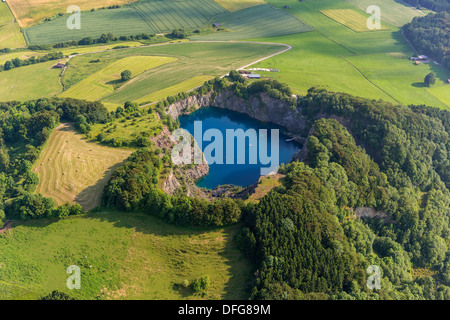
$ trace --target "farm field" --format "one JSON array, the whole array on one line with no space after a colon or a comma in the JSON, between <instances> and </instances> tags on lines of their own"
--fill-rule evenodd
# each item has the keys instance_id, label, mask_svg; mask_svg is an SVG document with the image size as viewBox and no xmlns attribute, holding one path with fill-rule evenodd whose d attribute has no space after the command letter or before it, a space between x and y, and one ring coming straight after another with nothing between
<instances>
[{"instance_id":1,"label":"farm field","mask_svg":"<svg viewBox=\"0 0 450 320\"><path fill-rule=\"evenodd\" d=\"M198 76L222 76L231 70L242 66L266 56L284 50L284 46L269 44L235 43L201 43L188 42L180 43L123 49L76 57L70 61L73 68L66 70L64 82L75 84L71 79L74 75L78 79L89 76L89 72L96 72L96 70L91 71L89 61L95 59L100 59L101 63L108 61L112 62L128 56L143 55L160 55L176 57L178 61L151 69L134 78L133 82L116 90L104 97L102 101L122 104L127 101L134 101L153 93L167 88ZM84 77L80 77L80 73L76 70L83 70Z\"/></svg>"},{"instance_id":2,"label":"farm field","mask_svg":"<svg viewBox=\"0 0 450 320\"><path fill-rule=\"evenodd\" d=\"M45 196L53 198L58 205L68 202L72 203L77 202L86 210L92 209L99 205L101 193L115 168L121 164L132 152L132 150L119 149L102 146L92 143L88 143L83 139L81 135L77 134L72 126L68 124L64 124L55 129L45 146L34 166L33 171L37 173L39 177L39 183L35 193L40 193Z\"/></svg>"},{"instance_id":3,"label":"farm field","mask_svg":"<svg viewBox=\"0 0 450 320\"><path fill-rule=\"evenodd\" d=\"M79 40L85 37L90 36L97 39L102 33L112 33L117 36L126 35L133 35L141 33L150 33L154 34L166 32L170 32L175 28L194 29L203 27L211 23L213 18L219 14L228 12L223 8L212 0L159 1L141 1L134 4L116 9L99 10L92 12L83 12L82 28L77 30L69 30L66 25L66 17L57 18L55 20L24 29L24 33L28 44L37 44L56 43L71 40Z\"/></svg>"},{"instance_id":4,"label":"farm field","mask_svg":"<svg viewBox=\"0 0 450 320\"><path fill-rule=\"evenodd\" d=\"M6 61L11 60L17 58L23 59L27 59L33 56L35 56L36 57L45 55L47 53L40 52L24 51L20 51L18 52L14 52L0 55L0 65L3 65Z\"/></svg>"},{"instance_id":5,"label":"farm field","mask_svg":"<svg viewBox=\"0 0 450 320\"><path fill-rule=\"evenodd\" d=\"M14 17L9 8L7 4L3 2L0 2L0 48L12 48L25 47L26 43L22 33L20 32L20 28L18 24L14 21Z\"/></svg>"},{"instance_id":6,"label":"farm field","mask_svg":"<svg viewBox=\"0 0 450 320\"><path fill-rule=\"evenodd\" d=\"M213 78L212 76L205 75L203 76L198 76L187 80L169 87L164 89L160 90L136 100L133 102L140 103L145 103L143 102L149 103L156 102L166 98L166 97L175 95L181 92L186 92L194 88L201 86L205 82Z\"/></svg>"},{"instance_id":7,"label":"farm field","mask_svg":"<svg viewBox=\"0 0 450 320\"><path fill-rule=\"evenodd\" d=\"M351 9L336 9L332 10L320 10L321 14L322 13L331 19L357 32L365 32L372 31L367 26L367 16L361 14ZM380 30L385 30L386 28L382 24Z\"/></svg>"},{"instance_id":8,"label":"farm field","mask_svg":"<svg viewBox=\"0 0 450 320\"><path fill-rule=\"evenodd\" d=\"M0 236L0 299L35 299L54 290L63 291L78 298L89 299L186 299L200 299L200 295L194 295L190 289L177 289L176 285L185 280L192 281L206 275L211 278L211 285L202 299L244 299L248 297L247 286L253 270L251 265L233 243L233 239L240 226L233 226L221 229L189 228L170 225L154 217L139 213L104 212L56 220L43 219L17 223L9 233ZM66 268L74 264L81 267L81 290L69 290L66 286L67 275Z\"/></svg>"},{"instance_id":9,"label":"farm field","mask_svg":"<svg viewBox=\"0 0 450 320\"><path fill-rule=\"evenodd\" d=\"M250 7L265 3L264 0L215 0L215 3L216 2L229 11L232 12L236 11Z\"/></svg>"},{"instance_id":10,"label":"farm field","mask_svg":"<svg viewBox=\"0 0 450 320\"><path fill-rule=\"evenodd\" d=\"M120 5L129 3L135 0L98 0L94 1L84 0L60 0L56 1L48 0L8 0L8 3L20 26L23 28L30 26L39 22L45 18L50 17L59 13L65 13L67 9L70 5L78 5L82 11L114 5Z\"/></svg>"},{"instance_id":11,"label":"farm field","mask_svg":"<svg viewBox=\"0 0 450 320\"><path fill-rule=\"evenodd\" d=\"M53 96L59 93L62 89L62 87L58 80L61 70L51 68L57 61L48 61L48 62L31 65L0 72L0 97L1 101L8 101L15 100L22 101Z\"/></svg>"},{"instance_id":12,"label":"farm field","mask_svg":"<svg viewBox=\"0 0 450 320\"><path fill-rule=\"evenodd\" d=\"M144 72L148 70L177 60L177 58L156 56L129 56L114 62L92 75L82 80L70 88L59 95L61 97L68 97L93 101L97 100L101 98L114 90L114 85L118 85L122 84L121 78L120 73L125 70L130 70L133 78ZM134 81L132 79L122 85L126 86Z\"/></svg>"},{"instance_id":13,"label":"farm field","mask_svg":"<svg viewBox=\"0 0 450 320\"><path fill-rule=\"evenodd\" d=\"M381 20L386 22L393 26L400 27L410 22L413 17L420 16L424 16L421 12L403 2L399 1L389 0L345 0L356 7L361 10L365 12L370 5L376 5L380 7L381 11Z\"/></svg>"},{"instance_id":14,"label":"farm field","mask_svg":"<svg viewBox=\"0 0 450 320\"><path fill-rule=\"evenodd\" d=\"M426 104L442 108L450 108L450 101L445 93L446 87L442 85L442 89L428 89L418 85L429 71L434 71L438 76L436 87L441 86L443 80L450 78L450 74L442 68L434 64L422 64L418 66L413 65L409 59L414 53L402 36L400 29L390 25L389 30L382 30L374 32L355 32L321 14L319 10L332 9L349 9L358 10L345 0L321 0L301 2L295 1L267 0L272 4L282 8L285 4L291 6L290 13L297 15L307 24L314 27L315 31L301 34L254 40L284 43L294 46L290 51L258 63L253 67L272 68L280 69L280 73L260 72L264 76L271 77L288 84L298 93L305 94L310 87L321 85L332 91L339 91L374 99L381 99L395 103L412 104ZM434 96L433 92L440 97Z\"/></svg>"},{"instance_id":15,"label":"farm field","mask_svg":"<svg viewBox=\"0 0 450 320\"><path fill-rule=\"evenodd\" d=\"M232 32L212 34L201 36L196 36L191 39L195 40L240 40L256 38L271 37L305 32L313 30L312 28L296 17L291 15L289 11L278 9L268 4L260 5L229 13L218 16L215 21L220 23Z\"/></svg>"}]
</instances>

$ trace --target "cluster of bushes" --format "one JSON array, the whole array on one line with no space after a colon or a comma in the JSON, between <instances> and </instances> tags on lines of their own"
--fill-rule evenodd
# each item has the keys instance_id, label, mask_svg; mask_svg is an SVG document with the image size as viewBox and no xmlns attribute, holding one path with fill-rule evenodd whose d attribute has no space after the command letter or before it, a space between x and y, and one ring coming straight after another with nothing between
<instances>
[{"instance_id":1,"label":"cluster of bushes","mask_svg":"<svg viewBox=\"0 0 450 320\"><path fill-rule=\"evenodd\" d=\"M37 57L33 56L27 59L14 58L14 59L6 61L4 65L0 67L0 71L6 71L15 68L23 66L25 66L33 64L40 63L52 60L57 60L63 58L64 56L62 52L52 52L40 57Z\"/></svg>"},{"instance_id":2,"label":"cluster of bushes","mask_svg":"<svg viewBox=\"0 0 450 320\"><path fill-rule=\"evenodd\" d=\"M169 36L174 38L181 39L186 39L188 35L184 29L174 29Z\"/></svg>"}]
</instances>

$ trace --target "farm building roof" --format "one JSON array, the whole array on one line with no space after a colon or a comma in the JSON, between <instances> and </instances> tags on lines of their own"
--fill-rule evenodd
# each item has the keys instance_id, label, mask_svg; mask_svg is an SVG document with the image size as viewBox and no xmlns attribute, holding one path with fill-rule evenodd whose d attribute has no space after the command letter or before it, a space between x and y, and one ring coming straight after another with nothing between
<instances>
[{"instance_id":1,"label":"farm building roof","mask_svg":"<svg viewBox=\"0 0 450 320\"><path fill-rule=\"evenodd\" d=\"M258 74L248 74L248 78L251 79L260 79L260 75Z\"/></svg>"}]
</instances>

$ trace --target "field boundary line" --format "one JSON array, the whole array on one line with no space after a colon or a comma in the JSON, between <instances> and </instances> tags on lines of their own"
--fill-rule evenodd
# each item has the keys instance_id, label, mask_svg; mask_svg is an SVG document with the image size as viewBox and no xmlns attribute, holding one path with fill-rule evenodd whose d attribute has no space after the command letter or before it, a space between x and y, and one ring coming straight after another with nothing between
<instances>
[{"instance_id":1,"label":"field boundary line","mask_svg":"<svg viewBox=\"0 0 450 320\"><path fill-rule=\"evenodd\" d=\"M401 104L400 102L384 90L373 82L357 67L345 58L342 56L340 56L340 58L347 62L350 65L355 69L370 83L385 94L395 101L399 104Z\"/></svg>"},{"instance_id":2,"label":"field boundary line","mask_svg":"<svg viewBox=\"0 0 450 320\"><path fill-rule=\"evenodd\" d=\"M214 40L216 41L201 40L201 41L178 43L168 43L165 45L174 44L199 43L240 43L259 44L276 45L285 47L286 48L275 53L264 57L250 63L244 66L237 68L237 70L248 68L248 67L265 60L291 50L293 48L291 45L280 43L267 42L255 41L249 41L229 40L231 41L223 40ZM140 106L141 108L153 105L161 101L161 100L154 102ZM190 92L201 87L202 86L195 87L185 92ZM223 78L228 75L228 73L219 77Z\"/></svg>"}]
</instances>

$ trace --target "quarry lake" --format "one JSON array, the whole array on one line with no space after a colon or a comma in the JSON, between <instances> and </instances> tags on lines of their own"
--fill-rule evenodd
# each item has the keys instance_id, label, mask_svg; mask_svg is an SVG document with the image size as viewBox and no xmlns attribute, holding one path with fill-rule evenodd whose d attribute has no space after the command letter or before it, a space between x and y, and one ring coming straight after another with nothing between
<instances>
[{"instance_id":1,"label":"quarry lake","mask_svg":"<svg viewBox=\"0 0 450 320\"><path fill-rule=\"evenodd\" d=\"M186 130L193 135L203 151L209 146L210 151L216 140L215 135L209 139L204 135L206 131L213 132L209 129L216 129L215 132L220 133L223 139L223 155L216 153L219 148L215 148L213 152L209 152L213 157L223 158L222 164L208 162L209 166L209 173L205 176L197 181L197 186L212 189L220 185L231 184L244 187L256 183L261 175L261 168L268 168L271 166L267 159L275 160L276 154L272 154L271 142L273 143L276 139L276 133L270 129L279 129L279 135L278 143L279 147L278 158L279 163L287 163L291 161L293 156L301 147L301 145L291 140L290 137L284 134L282 127L273 124L261 122L243 114L228 110L211 107L202 108L188 115L183 115L179 117L180 127ZM256 129L256 140L251 141L247 136L245 139L245 147L239 146L237 138L231 139L227 139L227 131L242 129L245 133L249 129ZM201 135L195 136L194 125L197 121L201 121ZM257 155L256 160L252 165L250 160L250 153ZM238 164L238 156L242 156L245 149L245 160ZM230 159L234 159L233 164L230 164ZM234 149L234 154L229 150ZM209 153L205 152L205 157ZM199 142L200 139L204 140Z\"/></svg>"}]
</instances>

